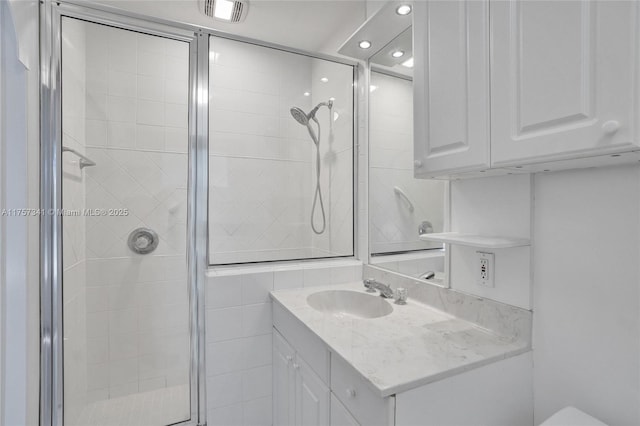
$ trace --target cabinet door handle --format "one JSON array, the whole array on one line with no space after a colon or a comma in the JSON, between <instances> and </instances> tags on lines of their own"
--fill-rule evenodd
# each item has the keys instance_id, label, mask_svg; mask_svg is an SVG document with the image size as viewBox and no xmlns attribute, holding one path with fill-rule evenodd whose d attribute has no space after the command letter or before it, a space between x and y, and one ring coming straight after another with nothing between
<instances>
[{"instance_id":1,"label":"cabinet door handle","mask_svg":"<svg viewBox=\"0 0 640 426\"><path fill-rule=\"evenodd\" d=\"M602 128L603 132L608 135L612 135L616 133L619 130L620 126L620 122L616 120L610 120L603 123Z\"/></svg>"},{"instance_id":2,"label":"cabinet door handle","mask_svg":"<svg viewBox=\"0 0 640 426\"><path fill-rule=\"evenodd\" d=\"M355 389L351 388L347 388L346 390L346 394L347 398L351 399L355 398L356 394L356 393Z\"/></svg>"}]
</instances>

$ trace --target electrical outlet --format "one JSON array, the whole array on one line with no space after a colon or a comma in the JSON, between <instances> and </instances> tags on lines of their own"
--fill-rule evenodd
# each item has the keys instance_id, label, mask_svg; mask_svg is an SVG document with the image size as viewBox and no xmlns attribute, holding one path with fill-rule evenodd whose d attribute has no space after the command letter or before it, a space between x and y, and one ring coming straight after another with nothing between
<instances>
[{"instance_id":1,"label":"electrical outlet","mask_svg":"<svg viewBox=\"0 0 640 426\"><path fill-rule=\"evenodd\" d=\"M494 262L494 253L481 252L477 252L477 259L476 282L479 286L495 288L494 277L495 273Z\"/></svg>"}]
</instances>

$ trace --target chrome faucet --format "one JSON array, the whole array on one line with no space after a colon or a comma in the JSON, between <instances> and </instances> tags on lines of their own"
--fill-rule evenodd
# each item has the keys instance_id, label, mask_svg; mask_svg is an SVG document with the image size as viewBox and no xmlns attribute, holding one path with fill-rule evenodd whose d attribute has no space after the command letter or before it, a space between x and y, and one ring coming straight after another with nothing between
<instances>
[{"instance_id":1,"label":"chrome faucet","mask_svg":"<svg viewBox=\"0 0 640 426\"><path fill-rule=\"evenodd\" d=\"M394 292L391 287L387 285L373 279L364 279L363 282L364 286L367 290L365 291L373 293L377 290L380 292L380 296L384 298L394 298Z\"/></svg>"}]
</instances>

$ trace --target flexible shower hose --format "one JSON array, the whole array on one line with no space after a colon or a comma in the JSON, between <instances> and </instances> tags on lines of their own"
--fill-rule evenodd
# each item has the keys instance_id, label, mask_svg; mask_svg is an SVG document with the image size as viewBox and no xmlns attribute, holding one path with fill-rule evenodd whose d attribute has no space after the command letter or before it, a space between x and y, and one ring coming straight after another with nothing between
<instances>
[{"instance_id":1,"label":"flexible shower hose","mask_svg":"<svg viewBox=\"0 0 640 426\"><path fill-rule=\"evenodd\" d=\"M324 233L326 226L326 219L320 183L321 170L320 165L320 147L319 142L321 139L321 126L317 119L312 117L318 128L317 138L315 138L309 126L310 134L314 140L316 147L316 187L312 207L310 221L313 232L318 235ZM314 221L315 212L319 200L322 218L322 226L320 230L316 229Z\"/></svg>"}]
</instances>

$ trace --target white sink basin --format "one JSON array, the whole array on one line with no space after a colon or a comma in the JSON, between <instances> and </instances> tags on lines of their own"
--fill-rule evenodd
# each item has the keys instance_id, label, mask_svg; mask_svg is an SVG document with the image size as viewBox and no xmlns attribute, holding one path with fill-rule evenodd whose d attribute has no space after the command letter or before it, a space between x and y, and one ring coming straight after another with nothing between
<instances>
[{"instance_id":1,"label":"white sink basin","mask_svg":"<svg viewBox=\"0 0 640 426\"><path fill-rule=\"evenodd\" d=\"M393 311L393 306L381 297L354 291L346 290L327 290L311 294L307 298L307 303L313 308L318 311L342 317L369 318L376 318L385 316L389 314Z\"/></svg>"}]
</instances>

